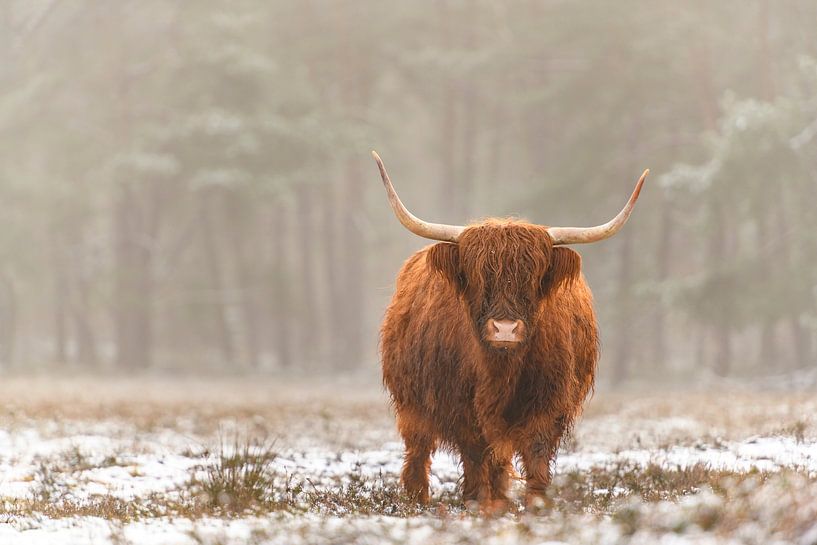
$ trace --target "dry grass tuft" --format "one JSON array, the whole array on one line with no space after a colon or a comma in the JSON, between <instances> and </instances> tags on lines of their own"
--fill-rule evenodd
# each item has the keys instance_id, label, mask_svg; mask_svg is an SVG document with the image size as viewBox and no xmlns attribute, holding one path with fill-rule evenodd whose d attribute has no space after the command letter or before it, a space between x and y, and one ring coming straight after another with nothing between
<instances>
[{"instance_id":1,"label":"dry grass tuft","mask_svg":"<svg viewBox=\"0 0 817 545\"><path fill-rule=\"evenodd\" d=\"M556 476L549 492L555 508L560 510L591 513L609 513L619 508L623 500L634 499L644 502L677 501L682 497L697 493L703 488L708 488L720 494L726 494L729 489L749 478L765 480L769 474L755 471L747 473L712 468L708 465L699 463L688 466L669 468L653 463L642 466L628 460L609 467L598 467L585 471L574 471Z\"/></svg>"},{"instance_id":2,"label":"dry grass tuft","mask_svg":"<svg viewBox=\"0 0 817 545\"><path fill-rule=\"evenodd\" d=\"M415 516L427 512L428 508L420 505L410 499L399 485L396 477L384 477L381 471L377 477L369 478L363 475L360 467L337 485L323 488L310 485L304 493L295 495L290 505L298 505L319 513L337 516L362 515L379 515L405 517ZM457 509L462 507L459 497L444 493L434 501L436 509L446 512L450 509Z\"/></svg>"},{"instance_id":3,"label":"dry grass tuft","mask_svg":"<svg viewBox=\"0 0 817 545\"><path fill-rule=\"evenodd\" d=\"M63 497L58 499L50 499L42 496L34 495L30 498L22 498L6 499L0 502L0 512L3 516L20 517L39 515L52 519L57 519L77 517L97 517L113 521L128 522L141 519L162 517L171 514L181 514L190 512L186 509L173 508L174 504L162 496L158 495L132 500L126 500L110 495L97 495L81 500Z\"/></svg>"},{"instance_id":4,"label":"dry grass tuft","mask_svg":"<svg viewBox=\"0 0 817 545\"><path fill-rule=\"evenodd\" d=\"M805 419L801 418L782 428L779 432L781 435L794 437L797 443L799 444L803 443L810 428L809 422Z\"/></svg>"},{"instance_id":5,"label":"dry grass tuft","mask_svg":"<svg viewBox=\"0 0 817 545\"><path fill-rule=\"evenodd\" d=\"M237 435L229 444L222 440L214 463L205 464L201 477L196 471L191 477L190 488L197 499L203 506L216 512L239 513L280 508L276 498L274 462L278 454L274 451L274 442L267 440L241 439Z\"/></svg>"}]
</instances>

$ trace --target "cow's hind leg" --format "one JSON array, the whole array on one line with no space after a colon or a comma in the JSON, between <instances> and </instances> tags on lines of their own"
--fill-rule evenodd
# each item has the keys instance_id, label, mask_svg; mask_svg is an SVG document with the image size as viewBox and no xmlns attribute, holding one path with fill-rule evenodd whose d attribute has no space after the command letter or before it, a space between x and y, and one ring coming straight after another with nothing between
<instances>
[{"instance_id":1,"label":"cow's hind leg","mask_svg":"<svg viewBox=\"0 0 817 545\"><path fill-rule=\"evenodd\" d=\"M424 424L421 420L408 414L398 413L398 427L405 443L405 454L401 478L401 482L407 494L411 499L423 504L427 504L429 500L429 476L431 461L431 455L435 448L435 440L429 426Z\"/></svg>"}]
</instances>

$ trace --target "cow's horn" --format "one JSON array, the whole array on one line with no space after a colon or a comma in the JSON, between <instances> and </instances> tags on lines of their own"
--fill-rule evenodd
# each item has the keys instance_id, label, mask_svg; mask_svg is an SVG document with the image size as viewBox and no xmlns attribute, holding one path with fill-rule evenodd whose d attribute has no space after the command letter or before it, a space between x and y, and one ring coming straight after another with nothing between
<instances>
[{"instance_id":1,"label":"cow's horn","mask_svg":"<svg viewBox=\"0 0 817 545\"><path fill-rule=\"evenodd\" d=\"M426 222L418 218L408 211L399 198L391 182L381 159L375 151L371 152L379 168L383 183L386 190L390 205L398 219L408 230L419 236L434 240L452 242L456 242L458 238L464 229L463 226L450 225L433 223Z\"/></svg>"},{"instance_id":2,"label":"cow's horn","mask_svg":"<svg viewBox=\"0 0 817 545\"><path fill-rule=\"evenodd\" d=\"M628 219L638 198L643 184L649 172L648 168L642 174L629 200L622 210L611 220L604 224L593 227L582 228L572 227L552 227L548 228L548 232L553 240L554 245L589 243L600 241L613 236L621 229Z\"/></svg>"}]
</instances>

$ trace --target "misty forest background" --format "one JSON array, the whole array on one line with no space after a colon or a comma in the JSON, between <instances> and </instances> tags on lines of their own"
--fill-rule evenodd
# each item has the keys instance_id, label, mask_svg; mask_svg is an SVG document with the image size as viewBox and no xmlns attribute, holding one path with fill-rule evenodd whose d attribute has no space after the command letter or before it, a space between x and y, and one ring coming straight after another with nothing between
<instances>
[{"instance_id":1,"label":"misty forest background","mask_svg":"<svg viewBox=\"0 0 817 545\"><path fill-rule=\"evenodd\" d=\"M0 365L8 372L48 369L125 371L358 372L377 376L377 328L401 263L426 242L410 234L392 217L370 151L380 152L406 205L426 220L457 223L492 215L516 215L547 225L593 225L607 220L621 208L644 167L653 170L634 215L616 239L578 249L596 298L603 340L602 376L611 381L708 375L755 376L817 367L817 42L814 35L817 5L813 0L744 0L664 2L446 0L433 2L311 1L5 0L0 11Z\"/></svg>"}]
</instances>

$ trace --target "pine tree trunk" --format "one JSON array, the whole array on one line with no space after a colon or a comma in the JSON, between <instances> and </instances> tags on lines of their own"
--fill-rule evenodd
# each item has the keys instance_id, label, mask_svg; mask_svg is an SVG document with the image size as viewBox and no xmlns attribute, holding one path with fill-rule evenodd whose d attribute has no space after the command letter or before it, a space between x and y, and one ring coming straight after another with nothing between
<instances>
[{"instance_id":1,"label":"pine tree trunk","mask_svg":"<svg viewBox=\"0 0 817 545\"><path fill-rule=\"evenodd\" d=\"M710 234L710 242L707 263L716 270L714 274L720 276L721 281L726 283L730 280L725 277L725 262L729 259L727 239L727 220L725 216L724 205L720 202L712 202L713 228ZM712 365L714 372L720 376L726 376L731 372L732 354L731 326L728 320L730 313L728 300L722 300L723 318L717 320L713 326L715 342L715 349L714 360Z\"/></svg>"},{"instance_id":2,"label":"pine tree trunk","mask_svg":"<svg viewBox=\"0 0 817 545\"><path fill-rule=\"evenodd\" d=\"M292 366L292 342L295 324L290 294L292 277L288 261L289 253L287 243L289 232L285 204L278 204L273 212L272 225L272 243L274 286L272 312L272 320L274 348L278 365L286 370Z\"/></svg>"},{"instance_id":3,"label":"pine tree trunk","mask_svg":"<svg viewBox=\"0 0 817 545\"><path fill-rule=\"evenodd\" d=\"M246 250L249 233L246 225L253 222L254 210L250 203L241 199L235 192L230 192L225 202L226 234L229 238L228 250L234 284L230 288L234 294L232 301L240 322L235 327L237 340L242 344L242 358L241 363L255 369L259 364L259 314L257 306L257 288L252 264Z\"/></svg>"},{"instance_id":4,"label":"pine tree trunk","mask_svg":"<svg viewBox=\"0 0 817 545\"><path fill-rule=\"evenodd\" d=\"M652 356L650 364L654 369L663 369L667 367L666 336L666 318L667 310L662 297L663 285L669 276L673 223L672 208L665 193L662 193L659 214L661 218L661 222L655 255L656 261L656 280L660 287L657 299L654 304L653 316L651 321L652 327L652 347L651 352Z\"/></svg>"},{"instance_id":5,"label":"pine tree trunk","mask_svg":"<svg viewBox=\"0 0 817 545\"><path fill-rule=\"evenodd\" d=\"M460 194L458 185L456 144L457 122L455 92L452 82L447 80L443 90L442 109L440 133L442 139L439 148L440 153L439 157L442 165L442 177L440 187L440 193L441 214L444 210L455 218L447 221L460 222L464 220L451 212L459 210L459 202Z\"/></svg>"},{"instance_id":6,"label":"pine tree trunk","mask_svg":"<svg viewBox=\"0 0 817 545\"><path fill-rule=\"evenodd\" d=\"M791 304L786 313L784 320L790 330L793 346L791 367L800 368L807 365L810 351L808 333L799 318L803 308L798 304ZM788 236L783 236L776 239L775 244L779 258L774 261L776 267L784 267L784 275L791 271L796 272L795 256ZM790 220L782 191L776 191L773 200L770 204L774 209L775 218L774 225L781 233L790 233Z\"/></svg>"},{"instance_id":7,"label":"pine tree trunk","mask_svg":"<svg viewBox=\"0 0 817 545\"><path fill-rule=\"evenodd\" d=\"M229 320L223 303L224 291L224 283L222 265L220 258L218 235L218 226L213 203L214 196L208 191L204 191L200 198L200 214L205 257L210 278L210 289L214 295L215 300L212 304L214 311L214 318L217 348L221 356L221 360L228 364L233 364L235 360L235 353Z\"/></svg>"},{"instance_id":8,"label":"pine tree trunk","mask_svg":"<svg viewBox=\"0 0 817 545\"><path fill-rule=\"evenodd\" d=\"M612 362L613 372L612 380L614 384L619 384L628 378L630 373L629 365L632 357L632 299L631 294L633 255L633 230L625 229L617 236L621 241L621 246L618 253L619 261L619 267L616 283L617 287L616 306L617 312L615 332L615 349Z\"/></svg>"},{"instance_id":9,"label":"pine tree trunk","mask_svg":"<svg viewBox=\"0 0 817 545\"><path fill-rule=\"evenodd\" d=\"M619 268L616 283L616 307L618 311L616 329L616 341L613 359L613 382L617 384L629 378L630 370L630 363L632 359L634 311L635 307L632 288L634 281L634 243L635 229L625 229L617 236L621 241L621 247L619 251ZM641 124L640 119L634 119L629 130L628 143L633 159L639 156L639 140L637 136Z\"/></svg>"},{"instance_id":10,"label":"pine tree trunk","mask_svg":"<svg viewBox=\"0 0 817 545\"><path fill-rule=\"evenodd\" d=\"M153 345L152 328L152 312L153 284L151 276L151 255L140 215L142 209L130 182L121 182L117 189L118 194L114 208L115 243L114 254L115 285L114 308L115 340L117 353L116 360L119 367L124 370L132 371L149 368L152 364Z\"/></svg>"},{"instance_id":11,"label":"pine tree trunk","mask_svg":"<svg viewBox=\"0 0 817 545\"><path fill-rule=\"evenodd\" d=\"M17 330L17 292L13 281L9 274L4 272L0 277L0 288L2 291L2 296L0 306L0 334L3 334L0 338L0 368L13 368L15 360L15 353Z\"/></svg>"},{"instance_id":12,"label":"pine tree trunk","mask_svg":"<svg viewBox=\"0 0 817 545\"><path fill-rule=\"evenodd\" d=\"M717 131L718 105L717 96L713 79L711 58L712 52L708 34L703 33L702 39L692 45L693 66L696 67L695 77L700 95L699 103L704 127L709 131ZM712 211L714 228L708 234L708 253L706 262L711 267L723 266L723 262L727 259L726 252L726 223L722 203L713 203ZM719 320L716 324L710 325L710 331L714 337L715 345L715 353L712 367L717 374L725 375L730 372L732 359L731 340L731 327L723 320ZM698 353L702 356L705 348L704 344L708 335L701 335Z\"/></svg>"},{"instance_id":13,"label":"pine tree trunk","mask_svg":"<svg viewBox=\"0 0 817 545\"><path fill-rule=\"evenodd\" d=\"M99 368L99 361L95 334L91 322L91 311L89 303L90 286L88 281L85 277L85 273L79 263L79 259L75 259L73 265L74 276L73 287L74 295L71 300L71 313L77 345L77 360L82 366L94 369Z\"/></svg>"},{"instance_id":14,"label":"pine tree trunk","mask_svg":"<svg viewBox=\"0 0 817 545\"><path fill-rule=\"evenodd\" d=\"M760 340L760 344L756 366L760 369L770 366L778 366L778 357L776 331L777 320L775 315L768 315L762 316ZM758 230L759 272L763 283L768 285L772 279L771 245L769 239L769 227L771 223L768 214L772 211L767 207L757 212Z\"/></svg>"},{"instance_id":15,"label":"pine tree trunk","mask_svg":"<svg viewBox=\"0 0 817 545\"><path fill-rule=\"evenodd\" d=\"M300 309L298 314L299 354L303 354L303 361L298 364L304 366L314 366L319 359L322 342L318 313L317 288L318 277L315 262L316 246L313 242L312 238L314 219L314 206L313 197L316 192L310 184L303 184L298 188L296 196L296 237L299 260L298 275L292 280L298 282L297 287L300 295L298 302Z\"/></svg>"},{"instance_id":16,"label":"pine tree trunk","mask_svg":"<svg viewBox=\"0 0 817 545\"><path fill-rule=\"evenodd\" d=\"M77 339L77 361L83 366L91 369L95 369L99 367L99 361L95 338L90 322L86 303L83 301L76 304L72 310L72 315L74 324L74 328Z\"/></svg>"},{"instance_id":17,"label":"pine tree trunk","mask_svg":"<svg viewBox=\"0 0 817 545\"><path fill-rule=\"evenodd\" d=\"M345 294L347 279L347 273L344 261L346 257L346 240L339 221L338 208L340 199L336 196L340 193L334 186L335 182L331 179L322 193L321 203L322 215L321 231L326 255L326 265L323 269L324 275L323 280L328 287L329 325L330 332L327 355L328 360L338 367L345 357L345 342L341 337L341 326L347 318L348 307L346 307Z\"/></svg>"},{"instance_id":18,"label":"pine tree trunk","mask_svg":"<svg viewBox=\"0 0 817 545\"><path fill-rule=\"evenodd\" d=\"M54 278L54 357L57 364L64 365L68 362L68 308L69 286L67 267L63 255L64 254L62 237L60 235L58 226L54 226L51 236L52 244L52 267Z\"/></svg>"},{"instance_id":19,"label":"pine tree trunk","mask_svg":"<svg viewBox=\"0 0 817 545\"><path fill-rule=\"evenodd\" d=\"M352 157L346 160L344 179L344 194L349 198L346 215L343 219L343 227L345 246L344 256L346 273L344 285L346 317L343 321L342 333L344 350L342 358L338 363L340 369L353 369L361 366L362 355L363 327L366 322L364 285L366 278L365 253L364 249L365 237L359 226L359 217L361 213L354 204L357 200L355 196L363 194L364 179L358 158Z\"/></svg>"}]
</instances>

